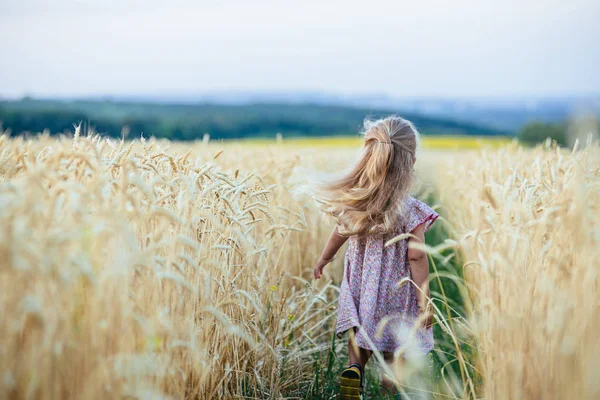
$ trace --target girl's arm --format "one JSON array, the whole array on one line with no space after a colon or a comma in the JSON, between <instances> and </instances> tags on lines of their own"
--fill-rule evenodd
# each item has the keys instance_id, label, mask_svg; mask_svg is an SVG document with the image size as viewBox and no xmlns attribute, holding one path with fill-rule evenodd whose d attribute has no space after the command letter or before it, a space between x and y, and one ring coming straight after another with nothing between
<instances>
[{"instance_id":1,"label":"girl's arm","mask_svg":"<svg viewBox=\"0 0 600 400\"><path fill-rule=\"evenodd\" d=\"M332 232L320 258L314 270L314 275L315 279L319 279L322 275L322 271L327 264L332 261L335 255L342 245L347 241L348 237L338 234L337 225Z\"/></svg>"},{"instance_id":2,"label":"girl's arm","mask_svg":"<svg viewBox=\"0 0 600 400\"><path fill-rule=\"evenodd\" d=\"M419 305L421 312L425 312L425 305L429 299L430 294L429 289L429 284L428 280L429 276L429 267L427 255L422 249L411 248L410 243L424 243L424 224L421 224L410 233L416 237L411 237L408 242L409 246L408 251L408 259L410 266L412 281L421 288L424 292L418 291ZM429 315L425 323L427 329L432 325L432 315Z\"/></svg>"}]
</instances>

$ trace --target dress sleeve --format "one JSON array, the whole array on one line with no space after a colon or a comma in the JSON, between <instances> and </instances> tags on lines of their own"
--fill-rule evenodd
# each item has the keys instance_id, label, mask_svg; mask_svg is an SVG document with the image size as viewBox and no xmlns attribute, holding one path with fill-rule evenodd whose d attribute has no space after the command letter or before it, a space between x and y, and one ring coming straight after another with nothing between
<instances>
[{"instance_id":1,"label":"dress sleeve","mask_svg":"<svg viewBox=\"0 0 600 400\"><path fill-rule=\"evenodd\" d=\"M427 231L433 224L439 216L430 206L414 198L410 198L408 204L406 211L406 222L404 228L405 233L410 233L420 225L424 223L424 231Z\"/></svg>"}]
</instances>

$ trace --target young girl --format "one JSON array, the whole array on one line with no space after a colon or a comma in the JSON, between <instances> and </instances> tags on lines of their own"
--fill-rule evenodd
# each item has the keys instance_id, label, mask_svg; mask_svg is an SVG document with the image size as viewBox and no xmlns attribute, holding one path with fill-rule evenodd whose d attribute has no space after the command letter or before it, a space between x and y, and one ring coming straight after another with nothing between
<instances>
[{"instance_id":1,"label":"young girl","mask_svg":"<svg viewBox=\"0 0 600 400\"><path fill-rule=\"evenodd\" d=\"M406 332L412 328L419 317L426 322L416 333L416 351L425 355L433 348L431 317L424 308L428 295L428 261L425 252L409 245L413 242L424 243L424 233L439 215L425 204L408 195L414 176L418 133L410 122L398 117L389 117L381 120L365 123L363 153L357 165L344 177L317 189L317 196L322 204L322 211L334 217L337 223L314 270L314 277L319 280L325 266L331 261L341 246L350 238L346 254L344 276L340 291L336 333L340 337L348 330L350 338L348 344L350 366L342 372L340 379L342 399L361 399L363 370L374 349L380 351L387 362L393 362L394 353L407 344ZM410 233L410 238L396 241L385 247L387 241L404 233ZM383 386L393 392L393 383L384 376ZM403 278L409 278L424 291L421 291L409 282L399 285Z\"/></svg>"}]
</instances>

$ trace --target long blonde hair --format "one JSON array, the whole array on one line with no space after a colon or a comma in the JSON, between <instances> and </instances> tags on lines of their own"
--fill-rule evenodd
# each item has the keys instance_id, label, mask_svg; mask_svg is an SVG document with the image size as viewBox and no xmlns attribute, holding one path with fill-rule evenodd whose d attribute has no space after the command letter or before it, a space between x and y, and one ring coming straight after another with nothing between
<instances>
[{"instance_id":1,"label":"long blonde hair","mask_svg":"<svg viewBox=\"0 0 600 400\"><path fill-rule=\"evenodd\" d=\"M374 121L367 120L364 124L364 147L359 161L349 173L337 180L319 185L316 193L323 212L333 217L338 222L338 232L343 235L360 235L385 234L393 231L403 214L403 206L414 178L413 168L415 161L419 135L412 123L400 117L392 116Z\"/></svg>"}]
</instances>

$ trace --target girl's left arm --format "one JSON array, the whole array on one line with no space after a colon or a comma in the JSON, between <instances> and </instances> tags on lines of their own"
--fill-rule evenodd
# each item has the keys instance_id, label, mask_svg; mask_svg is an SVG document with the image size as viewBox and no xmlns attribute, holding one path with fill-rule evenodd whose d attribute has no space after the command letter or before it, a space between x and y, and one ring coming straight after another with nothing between
<instances>
[{"instance_id":1,"label":"girl's left arm","mask_svg":"<svg viewBox=\"0 0 600 400\"><path fill-rule=\"evenodd\" d=\"M421 312L429 314L425 321L426 328L430 328L433 320L431 313L429 313L425 305L429 300L430 295L429 288L429 265L427 255L422 249L409 246L412 243L417 243L422 244L425 242L424 237L425 225L421 224L410 233L415 236L409 239L409 245L407 257L410 265L411 275L413 282L421 288L422 292L418 291L419 307Z\"/></svg>"},{"instance_id":2,"label":"girl's left arm","mask_svg":"<svg viewBox=\"0 0 600 400\"><path fill-rule=\"evenodd\" d=\"M342 245L347 241L348 237L339 234L336 226L332 232L320 258L314 270L314 275L315 279L319 279L322 275L322 272L325 266L332 261L335 255Z\"/></svg>"}]
</instances>

